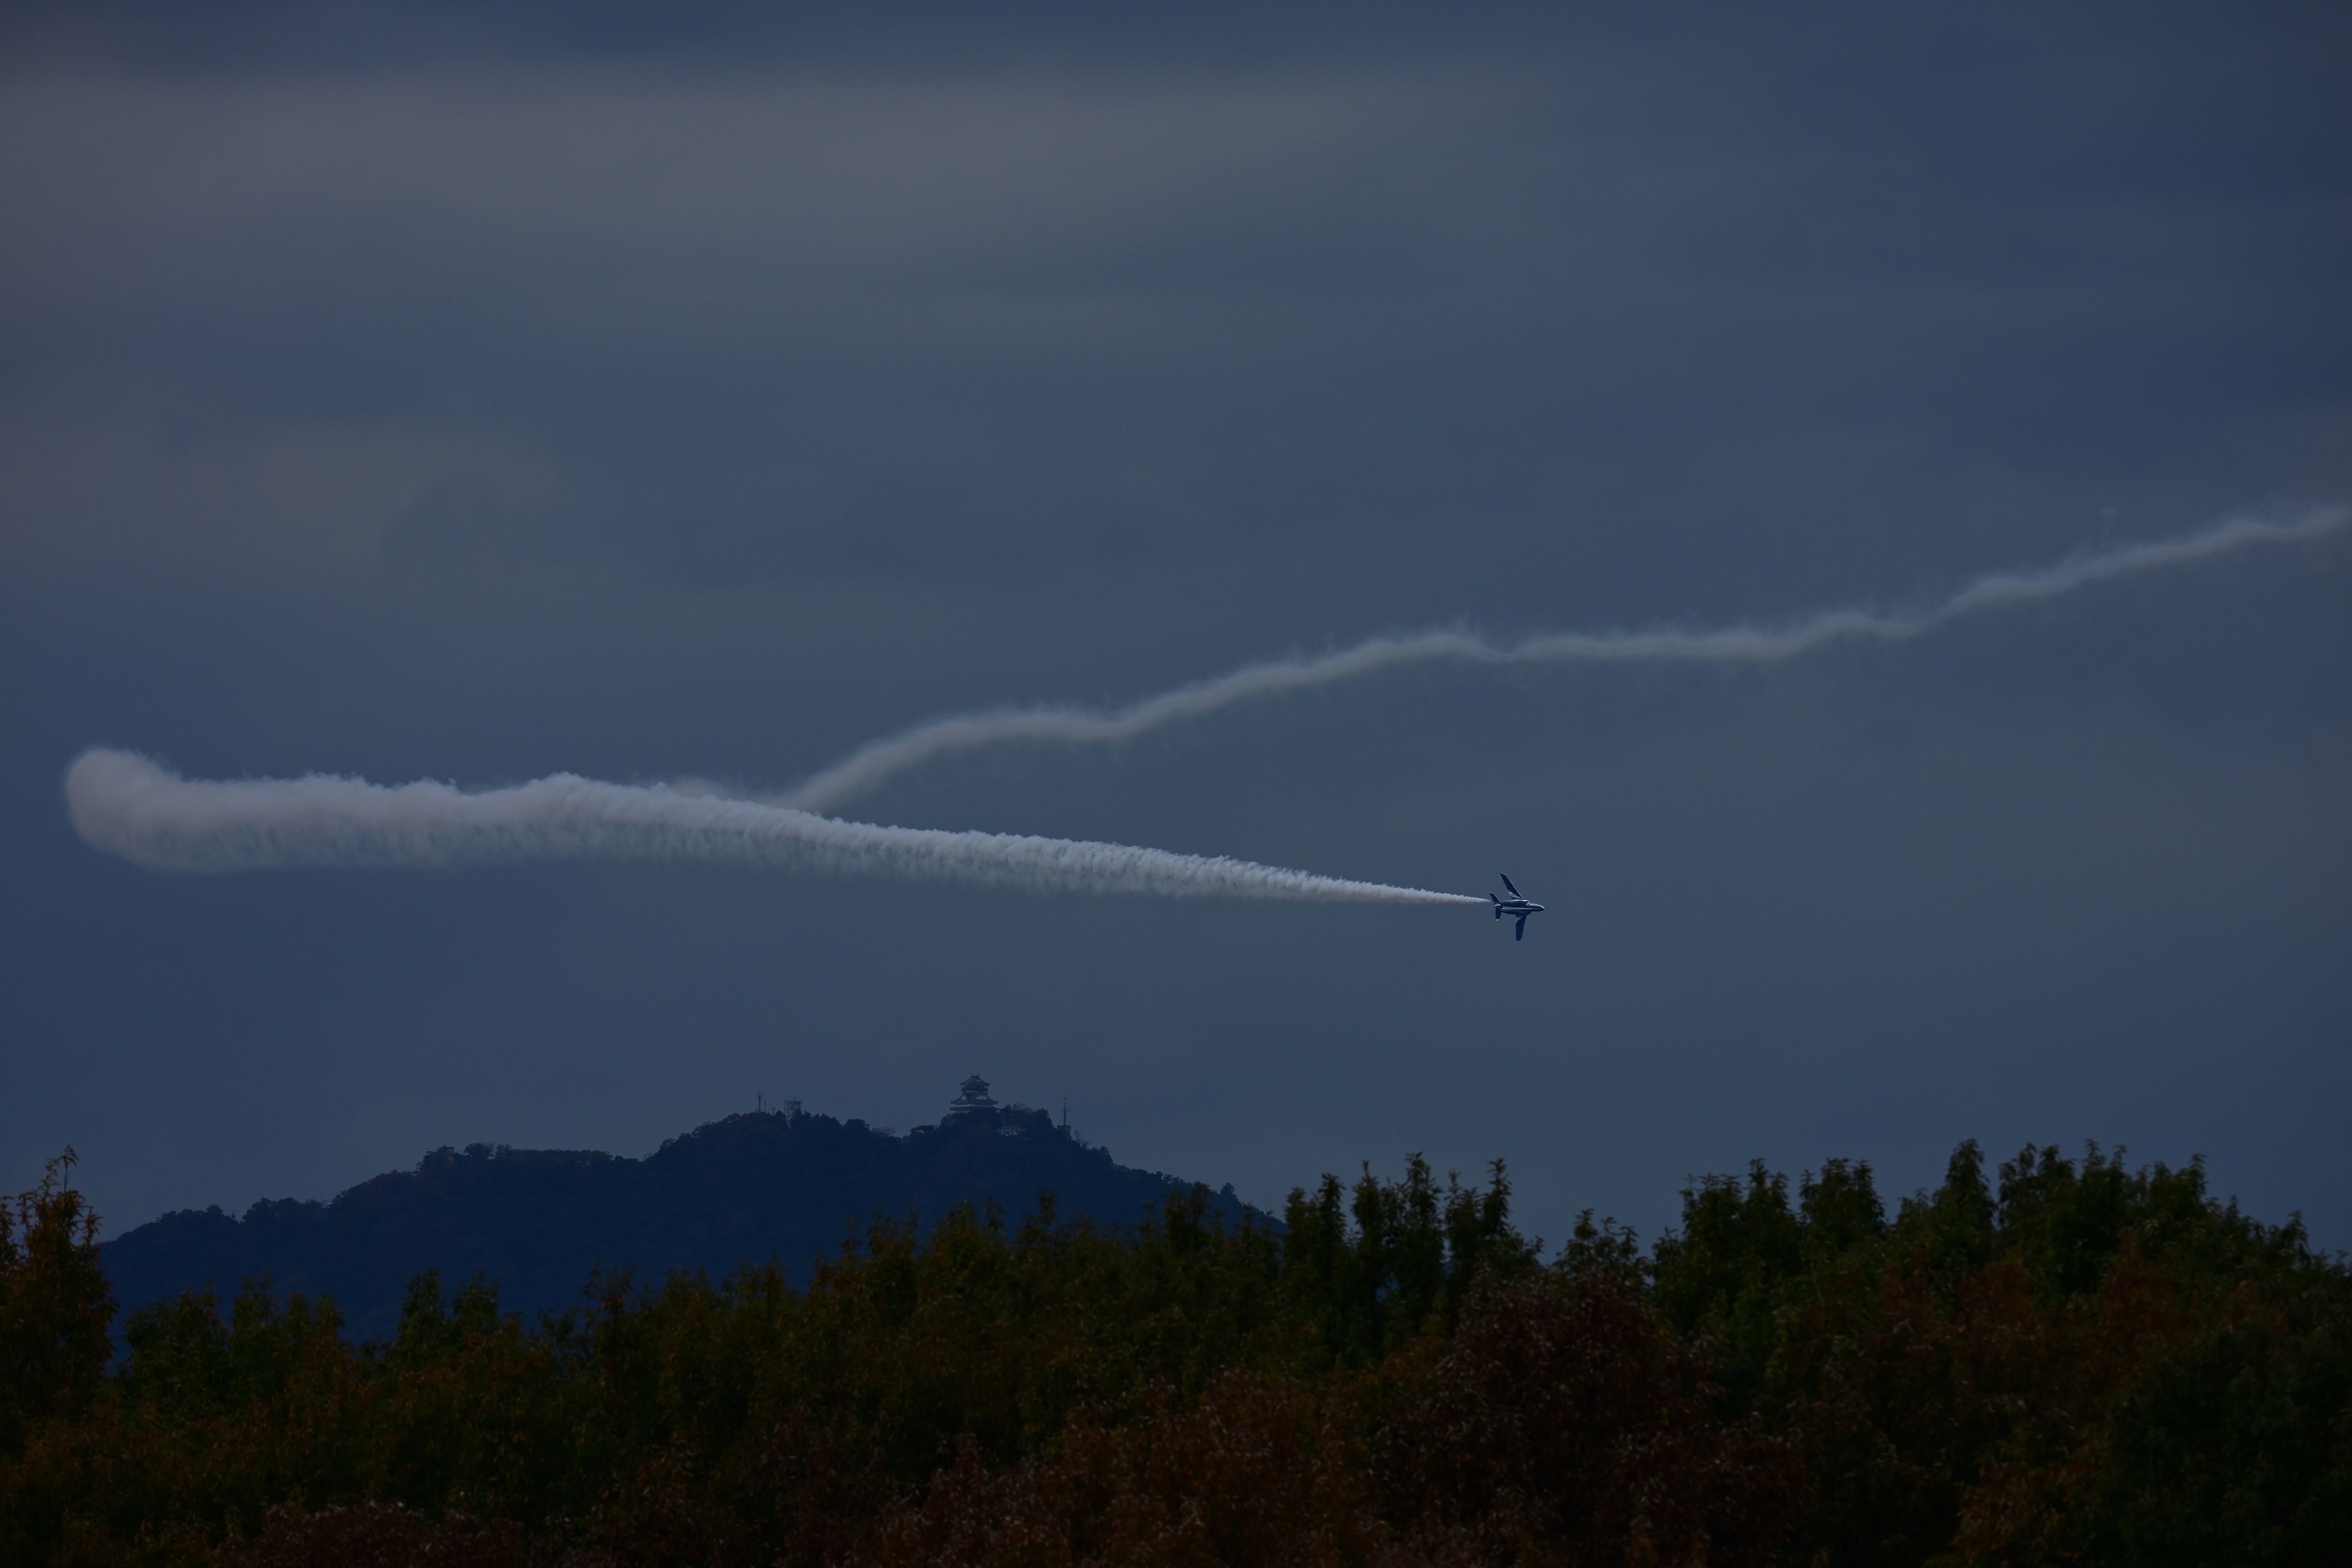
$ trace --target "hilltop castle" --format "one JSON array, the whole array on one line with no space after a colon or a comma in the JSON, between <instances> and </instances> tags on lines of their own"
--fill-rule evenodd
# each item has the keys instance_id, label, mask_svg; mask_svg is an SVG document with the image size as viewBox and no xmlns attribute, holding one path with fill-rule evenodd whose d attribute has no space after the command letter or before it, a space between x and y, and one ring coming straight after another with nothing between
<instances>
[{"instance_id":1,"label":"hilltop castle","mask_svg":"<svg viewBox=\"0 0 2352 1568\"><path fill-rule=\"evenodd\" d=\"M948 1112L950 1117L979 1110L994 1110L1000 1109L998 1103L990 1097L988 1081L977 1074L966 1078L961 1084L961 1093L950 1102Z\"/></svg>"}]
</instances>

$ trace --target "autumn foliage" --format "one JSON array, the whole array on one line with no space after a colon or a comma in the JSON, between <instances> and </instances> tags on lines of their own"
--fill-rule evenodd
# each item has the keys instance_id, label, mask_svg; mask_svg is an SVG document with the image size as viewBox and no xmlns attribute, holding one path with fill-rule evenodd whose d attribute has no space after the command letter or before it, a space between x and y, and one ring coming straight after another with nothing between
<instances>
[{"instance_id":1,"label":"autumn foliage","mask_svg":"<svg viewBox=\"0 0 2352 1568\"><path fill-rule=\"evenodd\" d=\"M1023 1225L964 1209L927 1232L882 1219L797 1290L775 1269L592 1281L581 1310L525 1324L480 1280L453 1293L420 1276L390 1340L353 1345L329 1300L184 1296L113 1324L95 1229L64 1161L0 1218L0 1562L16 1563L595 1568L607 1564L1456 1564L2308 1563L2352 1562L2352 1271L2311 1249L2298 1226L2260 1225L2207 1194L2202 1173L2032 1148L1989 1177L1974 1144L1961 1147L1940 1186L1886 1211L1866 1166L1834 1161L1795 1184L1764 1170L1693 1184L1678 1227L1651 1248L1590 1219L1549 1259L1511 1226L1508 1184L1441 1184L1417 1158L1402 1177L1294 1193L1281 1229L1219 1224L1200 1193L1129 1235L1056 1224L1049 1196Z\"/></svg>"}]
</instances>

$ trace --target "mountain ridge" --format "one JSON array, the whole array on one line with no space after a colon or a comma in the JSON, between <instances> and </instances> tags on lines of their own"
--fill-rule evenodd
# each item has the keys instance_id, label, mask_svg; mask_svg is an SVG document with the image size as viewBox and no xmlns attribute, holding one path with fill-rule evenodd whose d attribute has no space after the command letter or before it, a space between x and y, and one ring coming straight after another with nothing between
<instances>
[{"instance_id":1,"label":"mountain ridge","mask_svg":"<svg viewBox=\"0 0 2352 1568\"><path fill-rule=\"evenodd\" d=\"M1197 1184L1162 1173L1122 1166L1037 1109L987 1102L984 1083L978 1100L903 1135L798 1108L736 1113L699 1126L638 1159L589 1150L528 1150L483 1143L429 1151L412 1170L381 1173L325 1200L263 1199L235 1217L215 1206L169 1212L106 1243L101 1253L121 1311L207 1288L224 1299L252 1279L277 1295L332 1296L352 1337L379 1340L391 1334L411 1277L436 1268L451 1288L479 1274L497 1285L502 1308L530 1314L580 1306L592 1276L626 1269L657 1279L675 1269L722 1276L740 1264L773 1261L802 1283L816 1260L858 1240L876 1219L927 1229L959 1204L1024 1215L1050 1194L1056 1218L1118 1228L1144 1221L1167 1193L1191 1191ZM1208 1202L1228 1224L1273 1222L1242 1203L1228 1184Z\"/></svg>"}]
</instances>

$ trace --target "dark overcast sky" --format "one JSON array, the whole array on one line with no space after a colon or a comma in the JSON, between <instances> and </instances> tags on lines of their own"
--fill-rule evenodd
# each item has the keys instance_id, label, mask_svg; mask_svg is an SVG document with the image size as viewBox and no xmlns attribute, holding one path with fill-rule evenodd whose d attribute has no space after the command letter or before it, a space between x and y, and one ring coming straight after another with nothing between
<instances>
[{"instance_id":1,"label":"dark overcast sky","mask_svg":"<svg viewBox=\"0 0 2352 1568\"><path fill-rule=\"evenodd\" d=\"M1250 660L1438 623L1516 634L1919 604L1985 571L2352 494L2352 15L2343 6L1641 7L1639 25L1475 8L858 8L855 28L782 12L753 36L675 7L12 6L0 52L0 1176L20 1188L68 1142L111 1228L178 1206L324 1194L443 1142L646 1149L764 1093L900 1127L932 1119L964 1072L1056 1108L1119 1156L1278 1199L1324 1169L1511 1161L1528 1223L1556 1238L1588 1205L1656 1232L1688 1173L1868 1157L1898 1193L1935 1179L1957 1140L2123 1142L2139 1159L2208 1158L2218 1188L2352 1242L2352 542L2275 548L1764 670L1420 670L1244 709L1108 752L1017 746L909 775L857 805L877 820L1102 837L1479 893L1502 868L1551 908L1521 945L1469 912L1071 899L733 872L571 866L446 874L149 875L82 847L61 809L61 771L86 744L137 747L206 777L328 771L493 784L553 772L789 784L869 736L974 704L1123 700Z\"/></svg>"}]
</instances>

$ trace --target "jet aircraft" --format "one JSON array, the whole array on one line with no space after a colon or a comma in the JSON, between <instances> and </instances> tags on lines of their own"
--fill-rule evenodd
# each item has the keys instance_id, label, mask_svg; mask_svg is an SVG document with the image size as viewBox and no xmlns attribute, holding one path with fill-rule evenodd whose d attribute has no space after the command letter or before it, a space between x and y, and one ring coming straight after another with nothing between
<instances>
[{"instance_id":1,"label":"jet aircraft","mask_svg":"<svg viewBox=\"0 0 2352 1568\"><path fill-rule=\"evenodd\" d=\"M1516 917L1515 941L1524 940L1526 920L1531 913L1543 912L1545 906L1531 901L1522 895L1505 873L1500 879L1512 896L1507 900L1489 892L1495 907L1495 918L1500 920L1507 913Z\"/></svg>"}]
</instances>

